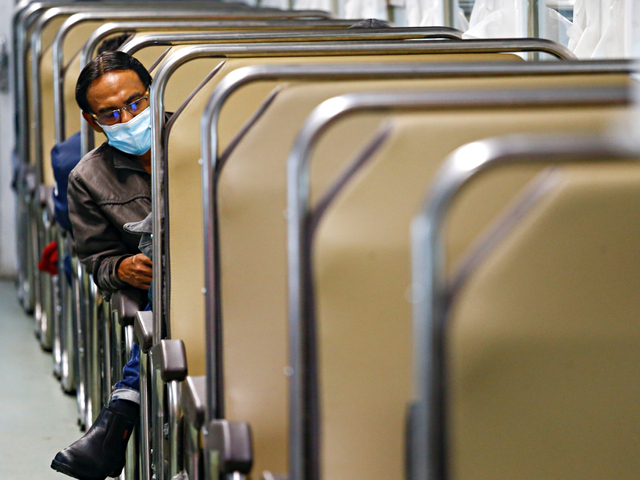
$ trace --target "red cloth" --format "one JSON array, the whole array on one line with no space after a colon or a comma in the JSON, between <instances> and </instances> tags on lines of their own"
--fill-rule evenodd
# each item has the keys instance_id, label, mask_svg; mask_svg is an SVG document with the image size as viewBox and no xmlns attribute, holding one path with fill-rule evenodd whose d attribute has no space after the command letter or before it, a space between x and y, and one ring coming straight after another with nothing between
<instances>
[{"instance_id":1,"label":"red cloth","mask_svg":"<svg viewBox=\"0 0 640 480\"><path fill-rule=\"evenodd\" d=\"M44 249L40 260L38 264L38 269L41 271L46 272L52 275L58 275L58 248L57 241L54 240L47 245Z\"/></svg>"}]
</instances>

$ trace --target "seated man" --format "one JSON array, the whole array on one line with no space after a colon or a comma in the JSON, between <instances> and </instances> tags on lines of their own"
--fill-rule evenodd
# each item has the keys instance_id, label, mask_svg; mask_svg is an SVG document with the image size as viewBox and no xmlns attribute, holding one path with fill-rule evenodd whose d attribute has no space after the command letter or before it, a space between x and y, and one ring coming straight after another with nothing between
<instances>
[{"instance_id":1,"label":"seated man","mask_svg":"<svg viewBox=\"0 0 640 480\"><path fill-rule=\"evenodd\" d=\"M105 133L107 141L86 155L70 173L68 185L69 215L75 240L78 257L92 274L94 280L102 291L109 293L131 286L148 291L152 277L152 261L138 250L139 236L124 229L124 224L144 220L151 211L151 180L149 86L152 78L140 62L123 52L105 52L94 59L81 71L76 87L76 98L85 119L95 131ZM95 480L118 476L124 466L126 445L139 416L139 349L135 344L130 359L123 371L123 380L115 385L108 405L104 407L90 429L81 439L57 454L51 465L53 469L78 479Z\"/></svg>"},{"instance_id":2,"label":"seated man","mask_svg":"<svg viewBox=\"0 0 640 480\"><path fill-rule=\"evenodd\" d=\"M67 232L72 232L72 227L69 218L68 208L67 191L68 178L70 173L81 160L81 136L79 131L64 141L55 145L51 151L51 162L56 184L53 196L55 208L55 218L59 225ZM96 51L98 55L108 51L116 51L124 42L130 38L131 33L125 33L108 38L101 43Z\"/></svg>"}]
</instances>

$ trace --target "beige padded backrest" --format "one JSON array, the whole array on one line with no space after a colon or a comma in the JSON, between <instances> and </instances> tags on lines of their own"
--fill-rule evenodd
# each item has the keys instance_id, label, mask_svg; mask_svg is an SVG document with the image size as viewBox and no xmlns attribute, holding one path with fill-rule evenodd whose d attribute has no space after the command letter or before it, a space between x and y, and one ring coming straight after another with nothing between
<instances>
[{"instance_id":1,"label":"beige padded backrest","mask_svg":"<svg viewBox=\"0 0 640 480\"><path fill-rule=\"evenodd\" d=\"M172 110L171 101L179 105L214 67L224 60L223 66L207 85L190 101L171 129L168 148L169 209L171 280L171 337L182 339L186 344L190 375L204 374L204 301L201 293L203 286L203 246L201 181L200 152L200 122L204 107L216 85L227 73L244 66L264 64L304 64L335 63L337 57L260 57L256 58L212 59L199 59L188 63L176 71L167 86L167 111ZM278 83L274 82L263 82L244 88L242 94L233 95L221 112L220 127L221 152L233 137ZM490 60L512 60L517 57L510 55L396 55L392 56L348 56L349 63L380 61L399 62L403 61L466 60L470 58ZM300 116L298 126L304 117Z\"/></svg>"},{"instance_id":2,"label":"beige padded backrest","mask_svg":"<svg viewBox=\"0 0 640 480\"><path fill-rule=\"evenodd\" d=\"M43 164L44 184L53 186L55 182L51 165L50 153L55 143L55 115L53 89L53 48L48 48L41 61L41 77L40 81L42 96L42 126ZM71 61L71 67L67 73L74 72L76 81L79 73L79 53L88 37L102 23L96 22L87 22L79 25L68 33L63 46L65 66ZM67 126L70 122L76 127L72 130L67 129L68 133L72 134L79 130L79 115L74 115L78 108L73 95L73 104L76 108L71 110L67 109Z\"/></svg>"},{"instance_id":3,"label":"beige padded backrest","mask_svg":"<svg viewBox=\"0 0 640 480\"><path fill-rule=\"evenodd\" d=\"M388 89L394 86L393 82L348 82L328 84L293 85L283 89L260 119L255 123L231 155L222 177L220 195L223 298L227 416L231 419L249 421L253 425L256 454L256 471L263 469L282 471L286 468L286 379L283 370L287 363L286 324L286 227L283 212L285 208L285 163L296 133L310 111L323 100L337 94L361 90ZM314 190L318 191L357 150L380 122L381 116L371 116L365 120L359 118L340 129L333 144L340 147L322 158L323 175L314 170ZM528 78L517 81L504 79L480 80L442 80L394 82L397 88L421 85L436 89L501 88L520 86L545 86L573 84L577 78L552 79ZM177 338L176 328L191 328L191 335L201 344L202 327L194 328L193 322L183 326L178 326L178 310L173 310L172 335ZM189 219L185 216L176 218L172 209L172 238L184 235ZM195 307L194 291L200 291L196 285L184 283L190 289L181 293ZM176 306L176 273L172 266L172 306ZM186 266L197 263L194 250L188 250L189 259L179 263ZM610 82L611 78L593 78L593 82ZM179 254L172 240L172 260ZM173 225L182 219L182 226L174 233ZM190 233L192 243L198 233ZM195 313L186 318L200 319ZM615 82L628 82L626 78ZM195 277L191 268L191 280ZM190 356L194 350L189 346Z\"/></svg>"},{"instance_id":4,"label":"beige padded backrest","mask_svg":"<svg viewBox=\"0 0 640 480\"><path fill-rule=\"evenodd\" d=\"M325 478L363 479L368 478L403 479L404 462L404 430L406 410L411 400L411 330L409 226L434 175L446 155L463 144L490 136L522 132L599 132L623 109L601 107L562 109L554 108L405 115L392 118L387 122L388 137L329 209L317 235L314 259L320 364L319 369L322 421L322 467ZM478 181L485 186L480 196L477 189L456 205L451 217L447 247L453 238L469 247L478 234L477 221L465 230L469 217L481 216L486 227L535 172L507 171L497 173L499 180ZM453 478L476 478L472 466L483 460L481 456L474 456L464 474ZM466 444L464 451L473 456L480 446ZM474 437L479 442L491 443L479 430ZM326 146L323 159L340 147L333 141L333 150ZM453 462L455 472L460 457L454 454ZM472 381L473 372L470 365L466 380ZM460 252L449 261L457 263ZM492 478L511 478L507 475L497 475ZM512 441L519 436L513 431Z\"/></svg>"},{"instance_id":5,"label":"beige padded backrest","mask_svg":"<svg viewBox=\"0 0 640 480\"><path fill-rule=\"evenodd\" d=\"M452 432L453 478L493 479L497 478L558 479L636 479L640 469L638 404L640 351L640 252L637 247L640 239L640 171L636 165L581 167L561 170L553 190L538 202L465 282L456 295L451 318L453 328L452 375Z\"/></svg>"}]
</instances>

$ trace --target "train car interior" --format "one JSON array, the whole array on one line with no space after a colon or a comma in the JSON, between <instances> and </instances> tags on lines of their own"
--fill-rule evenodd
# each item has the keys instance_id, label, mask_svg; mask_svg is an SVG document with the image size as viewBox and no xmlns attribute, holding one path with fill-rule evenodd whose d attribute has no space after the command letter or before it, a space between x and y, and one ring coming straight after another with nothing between
<instances>
[{"instance_id":1,"label":"train car interior","mask_svg":"<svg viewBox=\"0 0 640 480\"><path fill-rule=\"evenodd\" d=\"M105 480L633 480L640 471L640 106L640 0L0 0L5 13L0 24L0 285L0 474L3 478Z\"/></svg>"}]
</instances>

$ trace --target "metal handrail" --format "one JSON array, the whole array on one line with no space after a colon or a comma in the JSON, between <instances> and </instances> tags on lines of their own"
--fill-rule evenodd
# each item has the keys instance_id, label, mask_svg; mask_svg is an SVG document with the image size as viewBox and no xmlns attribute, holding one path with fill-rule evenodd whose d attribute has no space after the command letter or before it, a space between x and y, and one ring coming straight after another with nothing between
<instances>
[{"instance_id":1,"label":"metal handrail","mask_svg":"<svg viewBox=\"0 0 640 480\"><path fill-rule=\"evenodd\" d=\"M611 88L591 88L542 90L430 92L401 92L350 94L332 98L319 105L306 120L295 142L288 161L287 196L288 200L289 306L290 363L292 369L290 401L290 480L319 478L318 465L309 464L304 449L293 444L319 435L319 418L304 418L313 400L309 398L309 392L317 391L317 379L309 377L309 372L316 359L311 356L306 345L313 340L312 333L315 329L312 280L313 274L312 257L313 237L325 208L316 217L310 203L310 162L312 150L324 132L339 119L361 112L373 112L384 113L418 111L425 112L446 109L474 109L524 107L559 106L624 105L631 104L631 91L626 88L615 87ZM414 438L427 438L427 432L432 435L427 446L413 444L411 462L412 480L446 479L446 469L441 450L444 440L443 425L438 417L422 417L419 413L413 418L412 430ZM419 401L423 398L424 365L416 363L414 379ZM335 197L339 191L330 193Z\"/></svg>"},{"instance_id":2,"label":"metal handrail","mask_svg":"<svg viewBox=\"0 0 640 480\"><path fill-rule=\"evenodd\" d=\"M56 142L64 141L64 102L59 102L63 95L64 83L64 51L62 47L64 41L70 30L82 23L90 21L129 19L149 20L150 18L165 19L173 18L177 20L191 18L199 20L203 23L204 19L215 20L233 20L269 18L294 19L307 18L328 18L329 14L325 12L309 11L295 11L291 12L267 9L261 10L256 10L241 8L234 8L232 4L205 3L195 4L188 2L169 3L173 7L167 10L147 9L136 3L130 12L112 11L98 12L94 11L77 13L69 17L58 30L53 42L54 70L54 99L58 101L54 107L57 113L56 130ZM201 8L196 8L192 6L197 5Z\"/></svg>"},{"instance_id":3,"label":"metal handrail","mask_svg":"<svg viewBox=\"0 0 640 480\"><path fill-rule=\"evenodd\" d=\"M197 30L217 28L221 30L231 30L237 28L257 28L261 27L270 29L285 28L292 24L312 28L342 28L353 23L353 21L337 20L328 20L308 21L301 23L295 20L281 21L258 20L254 21L221 21L217 20L207 21L180 21L168 22L164 21L114 22L104 24L94 31L83 47L81 55L81 64L86 65L94 55L94 51L102 40L116 33L134 31L138 33L149 30L174 30L187 32L191 30Z\"/></svg>"},{"instance_id":4,"label":"metal handrail","mask_svg":"<svg viewBox=\"0 0 640 480\"><path fill-rule=\"evenodd\" d=\"M437 38L455 40L459 40L463 37L461 31L445 27L407 27L400 28L373 30L361 30L357 29L340 31L308 31L299 33L299 39L319 41L337 41L346 39L371 40L399 40ZM204 41L220 40L229 43L255 42L263 37L264 33L260 32L252 32L242 33L232 32L215 34L221 37L212 39L212 34L205 32L186 33L180 37L177 43L175 35L170 33L158 33L148 37L143 35L131 41L131 48L139 44L149 44L170 46L175 45L200 44ZM291 32L284 29L280 31L269 31L269 41L291 41ZM355 22L351 20L347 21L342 20L338 25L344 26ZM290 25L288 23L282 27Z\"/></svg>"},{"instance_id":5,"label":"metal handrail","mask_svg":"<svg viewBox=\"0 0 640 480\"><path fill-rule=\"evenodd\" d=\"M57 7L47 10L37 19L31 33L32 69L31 76L34 111L35 135L34 141L36 170L40 181L42 180L42 160L43 152L42 137L40 133L41 116L40 109L40 60L42 49L42 34L45 28L50 22L59 17L71 15L63 24L56 35L53 43L54 47L54 62L57 67L53 73L59 77L54 78L54 88L64 88L60 84L60 72L64 69L62 43L70 29L82 22L110 19L153 18L200 18L205 17L212 18L258 18L271 15L267 12L246 10L241 8L236 11L228 6L217 10L218 4L201 2L197 3L187 2L180 2L178 6L166 11L155 8L145 8L137 4L126 4L126 6L105 4L100 7L94 6L90 9L84 9L72 7ZM56 139L64 140L60 122L56 122ZM64 102L55 106L60 116L64 117ZM291 15L278 13L283 17L294 16L302 17L309 14L305 12L298 12Z\"/></svg>"},{"instance_id":6,"label":"metal handrail","mask_svg":"<svg viewBox=\"0 0 640 480\"><path fill-rule=\"evenodd\" d=\"M247 45L239 44L184 47L168 58L159 69L151 88L150 96L152 112L152 145L152 207L154 214L154 251L163 251L162 247L163 241L161 233L162 204L160 172L164 170L165 160L162 156L161 133L164 113L163 98L167 80L179 66L194 59L208 57L287 56L312 56L374 54L429 53L452 53L521 51L538 49L545 50L559 46L551 42L526 39L510 40L466 41L447 42L428 40L416 40L405 42L381 42L365 41L354 44L346 44L334 42L271 44L263 44L259 43ZM154 312L162 312L162 269L154 269ZM216 402L209 402L210 413L216 415L223 411L222 398L208 397L209 399L216 398ZM123 47L123 51L133 53L133 45L128 44ZM207 366L215 365L215 359L207 357ZM207 331L207 338L219 338L213 332ZM159 324L157 326L155 343L159 341ZM156 322L161 322L161 315L155 315ZM450 43L456 46L452 49L447 47ZM561 56L560 49L555 53ZM213 313L207 309L207 315Z\"/></svg>"},{"instance_id":7,"label":"metal handrail","mask_svg":"<svg viewBox=\"0 0 640 480\"><path fill-rule=\"evenodd\" d=\"M419 427L411 440L413 451L430 453L428 467L413 478L422 480L427 478L446 479L446 465L448 454L445 429L446 371L444 352L449 326L446 286L446 248L444 222L453 202L469 182L488 169L506 165L556 164L630 160L640 161L640 143L631 136L624 142L611 136L573 135L512 135L478 141L462 146L447 157L432 183L419 214L414 219L411 227L412 251L413 317L416 351L414 375L419 386L414 428ZM439 473L428 478L425 472Z\"/></svg>"},{"instance_id":8,"label":"metal handrail","mask_svg":"<svg viewBox=\"0 0 640 480\"><path fill-rule=\"evenodd\" d=\"M389 37L397 40L427 38L431 37L457 39L461 38L462 32L444 27L422 27L376 31L356 30L328 34L323 31L298 32L293 35L292 30L303 30L332 27L337 29L352 24L356 20L327 20L321 23L317 21L307 21L291 20L285 23L281 22L242 23L238 27L262 29L270 30L266 32L221 33L217 32L185 33L159 33L147 35L142 35L130 41L121 50L130 54L134 54L144 48L150 46L165 45L169 46L210 43L231 43L254 42L258 40L266 40L270 42L283 41L313 41L348 40L354 38L361 40L369 40L384 39ZM88 152L93 146L88 125L81 123L81 149L83 153ZM106 30L99 33L94 33L95 37L91 39L91 46L87 41L83 54L83 59L87 59L96 42L107 35ZM287 28L287 31L273 31L278 27ZM54 92L57 100L63 95L58 92ZM54 64L54 74L58 67ZM226 29L230 24L224 23ZM63 124L59 118L58 123Z\"/></svg>"},{"instance_id":9,"label":"metal handrail","mask_svg":"<svg viewBox=\"0 0 640 480\"><path fill-rule=\"evenodd\" d=\"M218 288L220 276L219 247L217 232L218 213L216 208L217 202L217 186L223 165L219 164L217 127L220 111L231 94L246 84L262 80L286 80L307 81L383 78L437 78L468 77L580 74L629 74L634 70L630 61L600 62L529 63L511 62L489 64L485 63L455 64L409 64L338 66L333 65L311 66L263 66L245 67L227 75L213 93L206 107L201 126L201 145L203 164L203 200L205 263L205 302L207 314L207 332L219 331L222 324L221 296ZM215 378L213 365L220 365L222 358L208 360L207 377L208 398L223 398L223 381ZM215 336L207 335L208 352L215 352L214 343ZM215 414L209 410L209 416Z\"/></svg>"},{"instance_id":10,"label":"metal handrail","mask_svg":"<svg viewBox=\"0 0 640 480\"><path fill-rule=\"evenodd\" d=\"M117 31L137 30L150 30L154 28L160 28L164 25L180 28L180 24L189 25L207 25L207 28L213 29L216 24L220 25L220 29L227 29L236 27L240 29L258 29L272 30L279 27L291 30L318 28L342 28L352 24L354 20L300 20L295 19L286 21L272 21L266 20L248 21L174 22L170 24L162 22L140 22L141 27L135 22L116 22L104 25L95 31L84 46L80 64L85 65L90 59L99 42L103 39ZM128 53L133 54L145 47L155 45L157 40L155 35L150 36L144 36L144 41L131 40L122 50ZM93 140L88 124L81 122L81 150L83 155L93 148ZM180 44L179 36L174 33L170 35L172 44ZM214 41L218 38L208 39L203 38L200 42ZM167 41L164 36L161 41ZM215 35L212 31L211 35Z\"/></svg>"},{"instance_id":11,"label":"metal handrail","mask_svg":"<svg viewBox=\"0 0 640 480\"><path fill-rule=\"evenodd\" d=\"M22 3L14 11L13 23L14 27L14 59L13 66L14 86L18 99L15 105L16 118L18 118L19 151L21 160L28 158L30 149L28 137L29 119L29 101L26 87L28 80L26 74L28 67L28 54L30 47L30 33L36 23L47 11L55 9L62 15L71 15L75 13L98 11L116 8L120 10L135 8L135 4L119 0L106 0L100 3L90 2L56 1L36 2L31 3L25 7ZM195 2L201 4L205 2Z\"/></svg>"}]
</instances>

